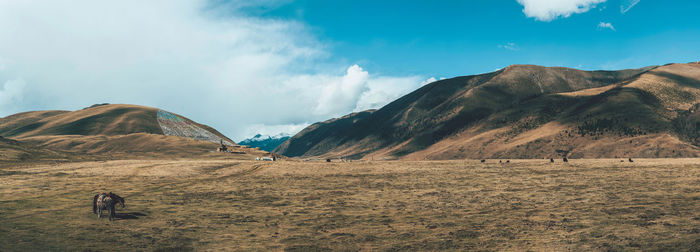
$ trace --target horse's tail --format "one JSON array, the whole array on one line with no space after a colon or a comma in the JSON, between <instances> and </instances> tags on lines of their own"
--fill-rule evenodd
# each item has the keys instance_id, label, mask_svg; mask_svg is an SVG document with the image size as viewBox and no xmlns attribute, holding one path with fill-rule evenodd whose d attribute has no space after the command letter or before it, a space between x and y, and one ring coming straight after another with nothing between
<instances>
[{"instance_id":1,"label":"horse's tail","mask_svg":"<svg viewBox=\"0 0 700 252\"><path fill-rule=\"evenodd\" d=\"M97 194L94 196L93 205L93 213L97 214L97 200L99 196L99 194Z\"/></svg>"}]
</instances>

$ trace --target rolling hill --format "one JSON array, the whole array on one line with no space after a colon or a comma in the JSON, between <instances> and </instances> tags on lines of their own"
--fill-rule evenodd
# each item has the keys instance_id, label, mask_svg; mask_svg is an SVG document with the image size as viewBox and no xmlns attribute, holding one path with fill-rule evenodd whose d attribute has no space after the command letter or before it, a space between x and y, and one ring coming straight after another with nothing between
<instances>
[{"instance_id":1,"label":"rolling hill","mask_svg":"<svg viewBox=\"0 0 700 252\"><path fill-rule=\"evenodd\" d=\"M583 71L569 68L526 65L514 65L491 73L453 78L434 82L398 99L378 110L361 112L311 125L278 147L275 152L288 156L342 157L372 159L405 159L524 158L571 157L575 158L624 157L700 157L698 133L700 129L698 110L700 102L700 64L690 63L659 66L617 71Z\"/></svg>"},{"instance_id":2,"label":"rolling hill","mask_svg":"<svg viewBox=\"0 0 700 252\"><path fill-rule=\"evenodd\" d=\"M24 112L0 118L0 135L9 141L21 142L21 146L32 146L32 148L93 154L132 153L132 154L147 153L163 155L196 155L212 151L222 142L228 145L236 145L233 141L211 127L198 123L176 114L154 108L134 105L118 104L98 104L81 110L73 111L61 111L57 110Z\"/></svg>"},{"instance_id":3,"label":"rolling hill","mask_svg":"<svg viewBox=\"0 0 700 252\"><path fill-rule=\"evenodd\" d=\"M0 164L6 162L25 162L38 159L47 160L47 159L60 160L66 160L67 155L59 152L42 148L38 148L30 144L15 140L0 137Z\"/></svg>"}]
</instances>

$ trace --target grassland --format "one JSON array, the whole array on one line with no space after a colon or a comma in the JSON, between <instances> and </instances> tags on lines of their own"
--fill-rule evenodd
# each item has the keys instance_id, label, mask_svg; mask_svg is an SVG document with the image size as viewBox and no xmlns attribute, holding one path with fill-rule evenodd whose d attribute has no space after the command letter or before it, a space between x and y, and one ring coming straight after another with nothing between
<instances>
[{"instance_id":1,"label":"grassland","mask_svg":"<svg viewBox=\"0 0 700 252\"><path fill-rule=\"evenodd\" d=\"M539 250L554 251L577 250L662 250L697 251L700 246L700 159L641 159L631 163L617 159L583 160L551 164L546 160L514 160L505 165L490 159L485 165L477 161L399 161L335 163L290 161L262 162L239 160L181 160L127 160L51 163L0 164L0 251L153 250L284 250L288 251L359 250L373 251L422 250ZM118 208L117 220L97 219L91 210L92 196L101 191L112 191L126 198L126 209Z\"/></svg>"}]
</instances>

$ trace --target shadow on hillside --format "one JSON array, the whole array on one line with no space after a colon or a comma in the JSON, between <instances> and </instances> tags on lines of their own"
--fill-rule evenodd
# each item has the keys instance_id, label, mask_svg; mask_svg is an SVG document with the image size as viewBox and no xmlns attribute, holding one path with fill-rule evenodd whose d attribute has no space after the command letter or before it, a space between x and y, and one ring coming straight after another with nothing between
<instances>
[{"instance_id":1,"label":"shadow on hillside","mask_svg":"<svg viewBox=\"0 0 700 252\"><path fill-rule=\"evenodd\" d=\"M695 79L680 75L666 72L648 72L651 74L664 78L668 79L680 85L693 88L700 88L700 81L699 81Z\"/></svg>"},{"instance_id":2,"label":"shadow on hillside","mask_svg":"<svg viewBox=\"0 0 700 252\"><path fill-rule=\"evenodd\" d=\"M132 219L138 219L143 216L147 216L146 214L139 212L128 212L124 213L116 213L116 218L119 219L127 219L125 220Z\"/></svg>"}]
</instances>

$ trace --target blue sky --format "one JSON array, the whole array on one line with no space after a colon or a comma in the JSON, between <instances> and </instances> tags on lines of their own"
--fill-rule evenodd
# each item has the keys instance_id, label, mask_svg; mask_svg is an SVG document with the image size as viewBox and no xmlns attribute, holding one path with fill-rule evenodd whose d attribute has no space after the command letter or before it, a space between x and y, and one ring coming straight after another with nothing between
<instances>
[{"instance_id":1,"label":"blue sky","mask_svg":"<svg viewBox=\"0 0 700 252\"><path fill-rule=\"evenodd\" d=\"M547 21L541 21L525 15L524 6L514 0L478 1L306 1L291 2L270 8L248 8L248 12L252 15L298 21L309 25L320 40L329 42L331 52L349 62L359 62L371 70L391 74L415 74L447 77L486 72L511 64L534 64L552 66L565 66L586 69L606 69L635 68L649 65L700 60L700 47L696 45L700 38L700 22L697 18L700 8L700 1L639 1L630 8L631 1L612 0L592 5L589 11ZM597 27L601 22L611 24L614 29ZM538 1L550 6L550 1ZM510 42L513 46L506 49Z\"/></svg>"},{"instance_id":2,"label":"blue sky","mask_svg":"<svg viewBox=\"0 0 700 252\"><path fill-rule=\"evenodd\" d=\"M439 79L488 72L513 64L531 64L574 67L587 70L635 68L672 62L700 61L700 23L696 17L700 10L699 1L596 0L399 1L243 0L122 0L0 0L0 117L31 110L77 110L98 103L128 103L161 108L212 126L237 141L259 134L295 133L313 123L368 109L376 109L426 84Z\"/></svg>"}]
</instances>

